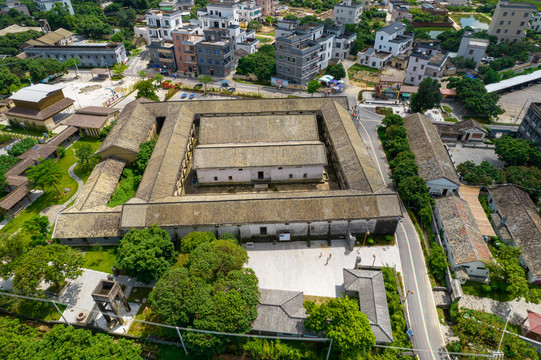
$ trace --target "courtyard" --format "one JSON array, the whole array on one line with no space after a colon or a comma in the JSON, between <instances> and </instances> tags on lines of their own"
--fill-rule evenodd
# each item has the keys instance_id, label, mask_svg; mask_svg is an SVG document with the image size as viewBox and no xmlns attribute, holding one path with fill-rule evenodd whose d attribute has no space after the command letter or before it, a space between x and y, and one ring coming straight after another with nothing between
<instances>
[{"instance_id":1,"label":"courtyard","mask_svg":"<svg viewBox=\"0 0 541 360\"><path fill-rule=\"evenodd\" d=\"M448 145L447 149L455 166L467 161L471 161L478 165L484 161L488 161L492 165L498 168L503 168L503 164L498 158L494 150L493 146L490 147L484 144L476 144L474 148L470 145L466 147L459 143L454 144L446 144Z\"/></svg>"},{"instance_id":2,"label":"courtyard","mask_svg":"<svg viewBox=\"0 0 541 360\"><path fill-rule=\"evenodd\" d=\"M306 295L329 297L338 297L342 291L344 268L353 269L359 256L362 266L388 266L395 267L397 271L402 272L397 245L355 247L352 252L346 248L344 240L332 240L329 247L326 241L311 241L311 248L303 241L283 243L255 243L253 249L247 248L249 259L246 266L254 270L259 280L259 287L265 289L272 289L296 291L302 291Z\"/></svg>"}]
</instances>

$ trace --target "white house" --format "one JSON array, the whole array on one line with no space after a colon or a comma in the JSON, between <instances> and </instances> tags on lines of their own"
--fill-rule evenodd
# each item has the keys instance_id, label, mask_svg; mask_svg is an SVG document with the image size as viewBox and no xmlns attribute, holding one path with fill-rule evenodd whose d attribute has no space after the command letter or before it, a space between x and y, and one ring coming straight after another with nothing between
<instances>
[{"instance_id":1,"label":"white house","mask_svg":"<svg viewBox=\"0 0 541 360\"><path fill-rule=\"evenodd\" d=\"M384 66L389 62L393 55L388 52L378 51L373 48L369 48L362 52L358 52L357 57L357 62L362 65L368 66L374 68L380 69Z\"/></svg>"},{"instance_id":2,"label":"white house","mask_svg":"<svg viewBox=\"0 0 541 360\"><path fill-rule=\"evenodd\" d=\"M472 37L473 33L472 31L466 31L463 36L456 56L461 56L465 58L473 59L476 62L477 66L485 55L486 50L489 45L489 41L485 39L477 39Z\"/></svg>"},{"instance_id":3,"label":"white house","mask_svg":"<svg viewBox=\"0 0 541 360\"><path fill-rule=\"evenodd\" d=\"M239 4L229 5L216 3L216 4L211 3L206 6L206 8L200 9L197 12L198 19L196 21L204 31L210 28L218 28L225 29L232 25L239 25L240 21L239 8Z\"/></svg>"},{"instance_id":4,"label":"white house","mask_svg":"<svg viewBox=\"0 0 541 360\"><path fill-rule=\"evenodd\" d=\"M439 45L431 43L427 43L418 46L415 51L410 54L408 65L406 69L406 76L404 82L407 84L411 84L417 87L425 78L430 77L434 79L440 79L443 75L445 69L445 65L449 55L448 51L440 50Z\"/></svg>"},{"instance_id":5,"label":"white house","mask_svg":"<svg viewBox=\"0 0 541 360\"><path fill-rule=\"evenodd\" d=\"M172 31L178 30L183 26L182 17L182 11L179 10L175 11L168 11L160 9L151 9L146 12L145 17L147 24L147 34L149 41L156 40L172 41Z\"/></svg>"},{"instance_id":6,"label":"white house","mask_svg":"<svg viewBox=\"0 0 541 360\"><path fill-rule=\"evenodd\" d=\"M356 40L357 36L356 32L350 33L345 33L345 25L341 26L334 26L325 28L326 34L333 35L334 39L332 50L332 58L335 59L343 60L349 56L353 42Z\"/></svg>"},{"instance_id":7,"label":"white house","mask_svg":"<svg viewBox=\"0 0 541 360\"><path fill-rule=\"evenodd\" d=\"M448 259L450 267L455 272L455 276L463 283L467 280L475 280L483 282L488 278L489 272L485 264L493 260L491 253L475 221L475 219L467 202L455 195L436 198L435 217L437 225L441 235L442 241L447 251ZM462 271L458 271L460 266Z\"/></svg>"},{"instance_id":8,"label":"white house","mask_svg":"<svg viewBox=\"0 0 541 360\"><path fill-rule=\"evenodd\" d=\"M424 179L430 193L436 195L441 195L445 196L458 192L460 182L453 163L448 153L441 140L437 130L428 117L419 113L415 113L404 118L404 122L411 151L414 153L416 162L418 166L418 173L420 177Z\"/></svg>"},{"instance_id":9,"label":"white house","mask_svg":"<svg viewBox=\"0 0 541 360\"><path fill-rule=\"evenodd\" d=\"M394 57L410 51L413 43L413 35L405 34L406 26L407 25L401 22L396 22L391 24L376 31L375 43L374 48L379 51L390 52Z\"/></svg>"},{"instance_id":10,"label":"white house","mask_svg":"<svg viewBox=\"0 0 541 360\"><path fill-rule=\"evenodd\" d=\"M363 9L363 5L360 3L354 3L352 4L351 0L347 0L335 5L333 12L333 22L341 24L355 24L360 22Z\"/></svg>"},{"instance_id":11,"label":"white house","mask_svg":"<svg viewBox=\"0 0 541 360\"><path fill-rule=\"evenodd\" d=\"M247 23L253 20L259 19L262 15L262 7L256 4L255 0L247 1L239 3L239 18L241 22Z\"/></svg>"},{"instance_id":12,"label":"white house","mask_svg":"<svg viewBox=\"0 0 541 360\"><path fill-rule=\"evenodd\" d=\"M530 29L538 33L541 33L541 12L537 12L532 18L531 21L531 25Z\"/></svg>"},{"instance_id":13,"label":"white house","mask_svg":"<svg viewBox=\"0 0 541 360\"><path fill-rule=\"evenodd\" d=\"M45 12L53 9L57 3L65 5L68 9L69 13L74 16L74 13L72 5L70 0L34 0L35 3L38 10Z\"/></svg>"}]
</instances>

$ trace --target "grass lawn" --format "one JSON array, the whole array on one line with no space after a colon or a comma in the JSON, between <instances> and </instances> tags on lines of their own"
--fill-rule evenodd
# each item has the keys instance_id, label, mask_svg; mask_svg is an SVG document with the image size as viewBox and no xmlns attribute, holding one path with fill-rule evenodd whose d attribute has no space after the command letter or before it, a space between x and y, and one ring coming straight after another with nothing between
<instances>
[{"instance_id":1,"label":"grass lawn","mask_svg":"<svg viewBox=\"0 0 541 360\"><path fill-rule=\"evenodd\" d=\"M256 36L259 35L273 36L274 38L275 34L275 31L271 31L273 32L260 32L256 33Z\"/></svg>"},{"instance_id":2,"label":"grass lawn","mask_svg":"<svg viewBox=\"0 0 541 360\"><path fill-rule=\"evenodd\" d=\"M2 132L3 131L14 134L25 135L35 136L39 137L43 137L45 132L47 131L39 131L35 130L27 129L26 130L22 128L17 128L10 126L6 126L2 128Z\"/></svg>"},{"instance_id":3,"label":"grass lawn","mask_svg":"<svg viewBox=\"0 0 541 360\"><path fill-rule=\"evenodd\" d=\"M68 168L77 161L74 154L74 148L72 145L66 152L64 157L57 162L63 175L61 179L56 185L60 193L59 195L54 187L47 189L40 197L24 210L18 213L16 217L12 220L2 229L4 233L11 234L20 229L23 223L27 220L40 213L44 209L50 206L58 204L62 204L69 200L76 192L78 186L75 180L70 177L68 173ZM83 138L76 143L85 142L95 143L94 139ZM63 191L68 188L68 191Z\"/></svg>"},{"instance_id":4,"label":"grass lawn","mask_svg":"<svg viewBox=\"0 0 541 360\"><path fill-rule=\"evenodd\" d=\"M382 71L380 70L362 65L358 64L355 64L353 65L347 69L347 72L349 79L352 79L353 77L357 72L362 70L374 73L379 73Z\"/></svg>"},{"instance_id":5,"label":"grass lawn","mask_svg":"<svg viewBox=\"0 0 541 360\"><path fill-rule=\"evenodd\" d=\"M260 41L260 43L264 43L262 44L269 42L273 40L266 37L256 36L254 37Z\"/></svg>"},{"instance_id":6,"label":"grass lawn","mask_svg":"<svg viewBox=\"0 0 541 360\"><path fill-rule=\"evenodd\" d=\"M60 314L56 309L53 304L39 301L18 299L6 296L0 296L0 307L6 311L21 314L43 320L58 320L61 318ZM63 312L67 307L58 303L58 308Z\"/></svg>"},{"instance_id":7,"label":"grass lawn","mask_svg":"<svg viewBox=\"0 0 541 360\"><path fill-rule=\"evenodd\" d=\"M116 247L108 247L100 249L98 248L87 248L84 255L85 262L82 268L85 268L108 273L112 273L111 269L114 265L116 261Z\"/></svg>"},{"instance_id":8,"label":"grass lawn","mask_svg":"<svg viewBox=\"0 0 541 360\"><path fill-rule=\"evenodd\" d=\"M165 328L160 326L156 326L134 321L131 326L127 334L130 335L142 337L146 337L150 335L159 337L163 337L168 338L174 341L178 340L178 336L175 330ZM160 323L164 323L156 314L152 313L152 309L145 306L141 306L139 311L134 320L142 320L146 321Z\"/></svg>"},{"instance_id":9,"label":"grass lawn","mask_svg":"<svg viewBox=\"0 0 541 360\"><path fill-rule=\"evenodd\" d=\"M499 292L492 291L488 293L482 291L482 284L477 282L471 281L467 281L462 287L464 293L470 295L481 297L487 297L499 301L511 301L512 299L508 294Z\"/></svg>"}]
</instances>

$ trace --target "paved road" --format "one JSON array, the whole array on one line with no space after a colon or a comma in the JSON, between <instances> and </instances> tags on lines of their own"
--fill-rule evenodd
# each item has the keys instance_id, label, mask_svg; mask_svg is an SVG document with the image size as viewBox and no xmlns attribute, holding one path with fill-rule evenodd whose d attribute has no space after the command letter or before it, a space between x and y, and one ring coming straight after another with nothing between
<instances>
[{"instance_id":1,"label":"paved road","mask_svg":"<svg viewBox=\"0 0 541 360\"><path fill-rule=\"evenodd\" d=\"M403 281L406 291L410 290L414 293L409 293L406 303L410 322L413 333L412 341L414 348L424 350L417 353L420 360L449 359L445 352L445 344L443 338L425 262L419 238L411 220L403 208L405 215L396 232L401 264ZM370 108L359 107L360 120L356 124L360 134L368 148L388 188L393 186L390 179L390 172L382 146L377 136L377 127L381 122L382 116L375 114Z\"/></svg>"}]
</instances>

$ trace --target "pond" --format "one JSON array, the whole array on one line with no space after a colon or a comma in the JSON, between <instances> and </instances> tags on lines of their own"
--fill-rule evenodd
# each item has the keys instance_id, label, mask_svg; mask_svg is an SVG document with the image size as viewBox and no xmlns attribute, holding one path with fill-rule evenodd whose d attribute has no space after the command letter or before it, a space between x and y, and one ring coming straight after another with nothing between
<instances>
[{"instance_id":1,"label":"pond","mask_svg":"<svg viewBox=\"0 0 541 360\"><path fill-rule=\"evenodd\" d=\"M454 28L452 27L428 27L424 28L419 28L428 34L432 39L436 39L437 35L438 35L446 31L454 31Z\"/></svg>"},{"instance_id":2,"label":"pond","mask_svg":"<svg viewBox=\"0 0 541 360\"><path fill-rule=\"evenodd\" d=\"M470 15L462 14L462 15L458 14L451 16L454 21L461 25L462 28L469 26L473 28L480 29L488 29L490 22L487 18L481 15L475 14L468 14Z\"/></svg>"}]
</instances>

